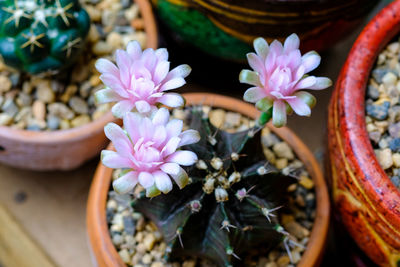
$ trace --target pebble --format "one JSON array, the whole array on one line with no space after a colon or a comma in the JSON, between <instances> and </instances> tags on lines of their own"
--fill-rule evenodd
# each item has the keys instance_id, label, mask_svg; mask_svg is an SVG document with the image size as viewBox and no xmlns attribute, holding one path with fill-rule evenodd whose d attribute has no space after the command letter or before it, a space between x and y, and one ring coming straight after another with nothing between
<instances>
[{"instance_id":1,"label":"pebble","mask_svg":"<svg viewBox=\"0 0 400 267\"><path fill-rule=\"evenodd\" d=\"M120 48L120 47L122 43L122 36L117 32L111 32L107 37L106 42L112 49L116 49Z\"/></svg>"},{"instance_id":2,"label":"pebble","mask_svg":"<svg viewBox=\"0 0 400 267\"><path fill-rule=\"evenodd\" d=\"M397 81L397 77L393 72L389 72L387 73L382 77L382 81L386 86L395 85Z\"/></svg>"},{"instance_id":3,"label":"pebble","mask_svg":"<svg viewBox=\"0 0 400 267\"><path fill-rule=\"evenodd\" d=\"M71 126L73 127L77 127L82 126L90 122L91 120L89 116L87 115L80 115L71 120Z\"/></svg>"},{"instance_id":4,"label":"pebble","mask_svg":"<svg viewBox=\"0 0 400 267\"><path fill-rule=\"evenodd\" d=\"M295 236L296 238L301 239L310 235L310 234L309 230L308 230L295 221L292 221L285 225L284 225L286 230L291 234Z\"/></svg>"},{"instance_id":5,"label":"pebble","mask_svg":"<svg viewBox=\"0 0 400 267\"><path fill-rule=\"evenodd\" d=\"M120 256L123 261L123 262L127 263L131 263L129 262L131 261L129 253L127 249L123 249L118 252Z\"/></svg>"},{"instance_id":6,"label":"pebble","mask_svg":"<svg viewBox=\"0 0 400 267\"><path fill-rule=\"evenodd\" d=\"M294 159L294 155L292 150L286 142L281 142L279 143L278 143L273 146L273 150L276 154L278 157L285 158L289 160L290 160Z\"/></svg>"},{"instance_id":7,"label":"pebble","mask_svg":"<svg viewBox=\"0 0 400 267\"><path fill-rule=\"evenodd\" d=\"M390 149L388 148L380 150L377 150L376 154L378 160L383 169L387 169L391 167L393 164L392 153Z\"/></svg>"},{"instance_id":8,"label":"pebble","mask_svg":"<svg viewBox=\"0 0 400 267\"><path fill-rule=\"evenodd\" d=\"M283 168L287 167L288 163L288 159L286 158L280 158L275 161L275 166L279 169L285 169Z\"/></svg>"},{"instance_id":9,"label":"pebble","mask_svg":"<svg viewBox=\"0 0 400 267\"><path fill-rule=\"evenodd\" d=\"M13 100L14 99L9 98L7 99L6 99L2 106L2 111L3 111L8 115L12 117L13 117L17 114L19 110L18 107Z\"/></svg>"},{"instance_id":10,"label":"pebble","mask_svg":"<svg viewBox=\"0 0 400 267\"><path fill-rule=\"evenodd\" d=\"M32 103L32 97L30 95L23 92L20 92L16 100L16 103L21 107L30 106Z\"/></svg>"},{"instance_id":11,"label":"pebble","mask_svg":"<svg viewBox=\"0 0 400 267\"><path fill-rule=\"evenodd\" d=\"M311 189L314 187L314 183L313 180L308 177L303 175L304 176L300 176L300 179L299 184L303 186L305 188L310 190Z\"/></svg>"},{"instance_id":12,"label":"pebble","mask_svg":"<svg viewBox=\"0 0 400 267\"><path fill-rule=\"evenodd\" d=\"M389 144L390 150L394 152L400 152L400 138L394 138L396 139L392 139Z\"/></svg>"},{"instance_id":13,"label":"pebble","mask_svg":"<svg viewBox=\"0 0 400 267\"><path fill-rule=\"evenodd\" d=\"M4 75L0 75L0 93L4 93L9 91L12 87L12 83L11 81L8 77Z\"/></svg>"},{"instance_id":14,"label":"pebble","mask_svg":"<svg viewBox=\"0 0 400 267\"><path fill-rule=\"evenodd\" d=\"M390 179L393 184L397 187L400 187L400 180L399 176L392 176Z\"/></svg>"},{"instance_id":15,"label":"pebble","mask_svg":"<svg viewBox=\"0 0 400 267\"><path fill-rule=\"evenodd\" d=\"M5 126L9 125L13 121L13 117L5 113L0 113L0 124L1 126Z\"/></svg>"},{"instance_id":16,"label":"pebble","mask_svg":"<svg viewBox=\"0 0 400 267\"><path fill-rule=\"evenodd\" d=\"M390 125L389 124L388 130L391 137L396 138L400 138L400 122L398 123L394 123Z\"/></svg>"},{"instance_id":17,"label":"pebble","mask_svg":"<svg viewBox=\"0 0 400 267\"><path fill-rule=\"evenodd\" d=\"M211 111L210 112L209 117L210 121L215 127L220 128L224 125L225 121L226 111L222 109L215 109Z\"/></svg>"},{"instance_id":18,"label":"pebble","mask_svg":"<svg viewBox=\"0 0 400 267\"><path fill-rule=\"evenodd\" d=\"M55 98L55 95L53 91L50 86L49 82L44 82L39 85L36 90L37 99L40 100L45 103L50 103L54 102Z\"/></svg>"},{"instance_id":19,"label":"pebble","mask_svg":"<svg viewBox=\"0 0 400 267\"><path fill-rule=\"evenodd\" d=\"M225 119L225 121L226 127L230 128L231 127L238 127L240 125L241 121L241 115L235 112L226 112Z\"/></svg>"},{"instance_id":20,"label":"pebble","mask_svg":"<svg viewBox=\"0 0 400 267\"><path fill-rule=\"evenodd\" d=\"M52 115L48 115L47 118L47 127L51 130L57 130L60 126L60 118L57 117Z\"/></svg>"},{"instance_id":21,"label":"pebble","mask_svg":"<svg viewBox=\"0 0 400 267\"><path fill-rule=\"evenodd\" d=\"M103 56L111 53L113 48L112 47L111 45L106 42L102 41L99 41L94 45L93 50L94 53L99 56Z\"/></svg>"},{"instance_id":22,"label":"pebble","mask_svg":"<svg viewBox=\"0 0 400 267\"><path fill-rule=\"evenodd\" d=\"M285 267L289 265L290 263L290 258L287 256L281 256L277 261L277 265L280 267Z\"/></svg>"},{"instance_id":23,"label":"pebble","mask_svg":"<svg viewBox=\"0 0 400 267\"><path fill-rule=\"evenodd\" d=\"M32 112L34 117L38 120L43 121L45 119L46 115L46 108L45 104L41 101L39 100L35 100L32 106Z\"/></svg>"},{"instance_id":24,"label":"pebble","mask_svg":"<svg viewBox=\"0 0 400 267\"><path fill-rule=\"evenodd\" d=\"M70 106L76 113L81 114L88 114L89 110L88 109L88 105L85 100L84 101L81 97L75 96L74 96L69 100L69 104Z\"/></svg>"},{"instance_id":25,"label":"pebble","mask_svg":"<svg viewBox=\"0 0 400 267\"><path fill-rule=\"evenodd\" d=\"M377 120L382 120L386 119L388 115L388 111L390 106L390 102L386 101L385 102L381 104L377 104L367 105L366 108L367 114L373 118Z\"/></svg>"},{"instance_id":26,"label":"pebble","mask_svg":"<svg viewBox=\"0 0 400 267\"><path fill-rule=\"evenodd\" d=\"M49 113L53 115L62 119L67 119L69 120L74 118L74 112L65 105L66 104L60 103L53 103L49 105L48 104L48 109Z\"/></svg>"}]
</instances>

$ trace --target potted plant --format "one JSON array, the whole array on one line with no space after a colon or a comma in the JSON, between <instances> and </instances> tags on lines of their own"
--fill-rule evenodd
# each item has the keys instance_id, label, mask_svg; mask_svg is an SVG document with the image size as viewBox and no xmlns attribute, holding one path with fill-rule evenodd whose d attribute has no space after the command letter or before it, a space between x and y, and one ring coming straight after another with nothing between
<instances>
[{"instance_id":1,"label":"potted plant","mask_svg":"<svg viewBox=\"0 0 400 267\"><path fill-rule=\"evenodd\" d=\"M144 0L138 0L134 3L127 1L123 3L103 1L81 4L77 1L1 1L0 51L2 58L0 69L0 162L15 167L37 170L73 169L100 152L101 148L107 144L102 128L106 123L114 120L107 105L95 106L93 93L103 87L98 73L93 66L96 59L101 56L111 56L114 50L130 40L140 39L142 44L153 48L157 47L157 36L154 18L149 3Z\"/></svg>"},{"instance_id":2,"label":"potted plant","mask_svg":"<svg viewBox=\"0 0 400 267\"><path fill-rule=\"evenodd\" d=\"M394 134L399 132L390 125L396 123L395 118L389 118L387 113L399 102L395 95L383 97L389 91L393 91L388 79L394 74L390 66L385 64L386 58L390 60L392 56L386 56L391 47L382 52L388 43L399 34L400 17L398 16L400 9L400 1L394 1L380 12L364 29L353 46L339 77L330 103L328 120L329 140L329 152L332 193L337 213L339 218L358 245L373 261L381 266L398 266L400 262L400 235L398 230L400 225L400 191L395 187L396 180L395 169L391 168L396 157L395 151L391 151L395 142L389 131ZM371 72L377 59L378 68ZM382 104L380 117L377 107ZM389 145L384 144L380 139L385 139ZM398 57L393 62L398 64ZM378 95L374 97L374 89ZM381 77L376 76L381 73Z\"/></svg>"},{"instance_id":3,"label":"potted plant","mask_svg":"<svg viewBox=\"0 0 400 267\"><path fill-rule=\"evenodd\" d=\"M169 72L166 49L141 51L136 43L130 43L126 51L122 51L118 69L109 61L99 61L97 66L102 73L112 73L116 78L113 83L106 84L109 88L98 92L96 96L103 102L117 101L117 117L123 117L124 130L112 122L105 127L106 135L111 139L116 150L102 150L102 162L96 172L89 196L87 212L87 225L91 247L99 266L141 266L139 262L153 266L164 266L161 257L179 261L183 257L197 257L210 260L216 266L233 266L248 265L252 260L246 257L256 250L256 258L262 258L263 254L281 244L285 255L277 260L283 266L293 263L299 266L318 266L324 247L329 219L329 203L324 181L314 157L301 141L285 127L277 129L286 123L286 113L293 111L301 115L310 115L310 109L315 103L315 97L301 89L323 89L330 86L330 79L303 75L319 66L320 58L316 52L309 52L301 58L298 35L292 34L283 45L275 40L270 47L262 37L255 40L254 45L257 53L248 53L249 62L254 71L245 70L240 73L240 80L254 86L246 91L244 99L255 103L261 113L252 105L227 97L210 94L185 94L187 109L177 110L186 103L179 94L166 92L183 84L191 69L186 65L181 65ZM295 215L288 215L284 220L280 209L285 209L295 202L294 197L290 200L288 191L296 195L298 190L307 190L307 185L315 185L315 220L309 224L311 236L300 241L287 224L296 224L302 231L310 232L293 220ZM128 197L124 205L128 205L132 199L133 210L125 211L127 221L132 220L132 212L142 218L140 226L130 227L131 234L112 239L110 233L123 231L119 225L109 227L106 214L110 208L121 211L115 204L106 204L111 182L116 191ZM266 160L261 142L261 130L272 117L272 124L268 124L267 135L277 139L273 149L284 159L283 151L277 152L276 144L286 147L286 153L296 153L286 156L286 166L280 165L271 158L275 154L269 150L270 163ZM210 106L240 114L256 120L252 122L247 119L248 126L241 124L235 129L225 129L219 118L211 115L215 110ZM130 255L126 247L118 252L114 244L123 242L124 238L137 247L129 247L136 256ZM154 250L157 234L151 234L143 239L143 233L134 233L145 229L156 232L163 241L157 247L160 251ZM174 108L172 120L168 110L158 103ZM143 215L154 223L144 227ZM194 261L190 258L183 266L194 266ZM122 86L125 80L131 80L129 88ZM147 247L147 254L138 254ZM297 164L287 164L288 158ZM275 251L275 261L279 252Z\"/></svg>"},{"instance_id":4,"label":"potted plant","mask_svg":"<svg viewBox=\"0 0 400 267\"><path fill-rule=\"evenodd\" d=\"M320 51L329 47L343 38L359 25L362 19L378 2L377 0L371 1L354 0L350 1L323 1L309 0L297 1L293 0L285 1L270 0L266 1L251 0L241 1L230 1L226 0L218 1L207 0L203 1L187 0L180 1L164 0L153 1L158 16L171 32L174 39L196 48L208 54L230 61L244 61L246 53L251 51L251 42L258 36L263 36L269 40L278 39L282 40L294 31L298 33L302 42L302 46L305 51L312 50Z\"/></svg>"}]
</instances>

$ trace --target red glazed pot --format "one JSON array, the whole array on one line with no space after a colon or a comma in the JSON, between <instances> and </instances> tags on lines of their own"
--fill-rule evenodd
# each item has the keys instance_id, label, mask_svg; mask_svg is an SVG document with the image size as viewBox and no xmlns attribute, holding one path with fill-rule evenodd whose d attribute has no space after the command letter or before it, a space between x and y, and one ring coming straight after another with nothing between
<instances>
[{"instance_id":1,"label":"red glazed pot","mask_svg":"<svg viewBox=\"0 0 400 267\"><path fill-rule=\"evenodd\" d=\"M80 127L66 130L59 130L51 132L41 132L13 129L9 127L0 126L0 163L20 168L34 170L68 170L76 168L99 153L105 147L108 142L104 134L103 128L106 123L117 119L115 119L110 112L96 120ZM142 16L147 37L146 46L156 50L158 41L156 25L151 6L148 0L135 0L139 7Z\"/></svg>"},{"instance_id":2,"label":"red glazed pot","mask_svg":"<svg viewBox=\"0 0 400 267\"><path fill-rule=\"evenodd\" d=\"M273 127L271 123L266 126L283 140L289 144L297 156L304 164L315 184L316 202L316 215L309 242L300 262L297 265L297 267L316 267L320 265L326 243L330 213L330 206L326 184L317 162L312 153L299 138L286 127L278 128ZM112 177L112 169L106 167L100 163L97 169L90 189L87 207L87 216L86 221L89 240L91 249L94 255L95 262L95 266L102 267L126 267L112 242L108 228L106 217L106 205ZM183 95L187 102L187 105L195 105L202 104L240 113L251 118L255 119L259 113L253 105L230 97L207 93L189 93Z\"/></svg>"},{"instance_id":3,"label":"red glazed pot","mask_svg":"<svg viewBox=\"0 0 400 267\"><path fill-rule=\"evenodd\" d=\"M330 103L328 124L329 136L329 146L332 192L336 210L345 226L360 248L376 263L381 266L400 266L400 192L392 183L379 164L375 155L367 133L365 121L365 93L371 70L379 53L387 44L390 40L400 33L400 0L397 0L384 9L366 26L355 43L340 74Z\"/></svg>"}]
</instances>

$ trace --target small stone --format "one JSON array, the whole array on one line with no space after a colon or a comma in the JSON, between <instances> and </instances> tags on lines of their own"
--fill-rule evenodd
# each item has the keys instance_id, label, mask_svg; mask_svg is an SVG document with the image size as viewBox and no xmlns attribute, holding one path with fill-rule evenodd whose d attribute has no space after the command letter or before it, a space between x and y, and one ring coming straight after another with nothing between
<instances>
[{"instance_id":1,"label":"small stone","mask_svg":"<svg viewBox=\"0 0 400 267\"><path fill-rule=\"evenodd\" d=\"M14 99L9 98L7 99L6 99L2 107L2 110L7 114L12 117L14 117L19 111L19 109L13 100Z\"/></svg>"},{"instance_id":2,"label":"small stone","mask_svg":"<svg viewBox=\"0 0 400 267\"><path fill-rule=\"evenodd\" d=\"M31 83L27 81L25 81L22 86L22 91L27 94L30 94L32 91L33 87Z\"/></svg>"},{"instance_id":3,"label":"small stone","mask_svg":"<svg viewBox=\"0 0 400 267\"><path fill-rule=\"evenodd\" d=\"M373 132L369 132L369 138L377 144L378 143L379 143L381 137L381 133L378 131L371 131Z\"/></svg>"},{"instance_id":4,"label":"small stone","mask_svg":"<svg viewBox=\"0 0 400 267\"><path fill-rule=\"evenodd\" d=\"M154 235L155 234L149 233L151 234L147 234L144 239L143 242L147 250L150 251L153 249L156 239Z\"/></svg>"},{"instance_id":5,"label":"small stone","mask_svg":"<svg viewBox=\"0 0 400 267\"><path fill-rule=\"evenodd\" d=\"M393 176L390 178L392 183L397 187L400 187L400 180L399 176Z\"/></svg>"},{"instance_id":6,"label":"small stone","mask_svg":"<svg viewBox=\"0 0 400 267\"><path fill-rule=\"evenodd\" d=\"M13 120L13 119L14 118L9 115L5 113L0 113L0 125L2 126L6 126L11 124Z\"/></svg>"},{"instance_id":7,"label":"small stone","mask_svg":"<svg viewBox=\"0 0 400 267\"><path fill-rule=\"evenodd\" d=\"M129 262L131 261L129 253L127 249L123 249L118 252L120 256L123 261L123 262L127 263L131 263Z\"/></svg>"},{"instance_id":8,"label":"small stone","mask_svg":"<svg viewBox=\"0 0 400 267\"><path fill-rule=\"evenodd\" d=\"M151 265L151 267L165 267L165 266L162 262L156 261L158 262L153 262Z\"/></svg>"},{"instance_id":9,"label":"small stone","mask_svg":"<svg viewBox=\"0 0 400 267\"><path fill-rule=\"evenodd\" d=\"M392 153L392 157L393 163L395 167L400 168L400 153L394 153L393 155Z\"/></svg>"},{"instance_id":10,"label":"small stone","mask_svg":"<svg viewBox=\"0 0 400 267\"><path fill-rule=\"evenodd\" d=\"M79 64L75 64L76 67L73 70L71 78L71 82L74 83L81 83L85 81L89 76L90 72L90 68L83 64L84 65Z\"/></svg>"},{"instance_id":11,"label":"small stone","mask_svg":"<svg viewBox=\"0 0 400 267\"><path fill-rule=\"evenodd\" d=\"M378 67L380 68L376 68L372 71L372 75L373 77L377 83L381 84L384 81L382 81L384 76L388 73L388 69L386 68Z\"/></svg>"},{"instance_id":12,"label":"small stone","mask_svg":"<svg viewBox=\"0 0 400 267\"><path fill-rule=\"evenodd\" d=\"M61 95L60 100L65 103L67 103L73 95L77 92L78 88L75 84L71 84L73 85L68 85L65 90L65 92Z\"/></svg>"},{"instance_id":13,"label":"small stone","mask_svg":"<svg viewBox=\"0 0 400 267\"><path fill-rule=\"evenodd\" d=\"M65 119L63 120L61 120L60 123L60 128L61 130L65 130L71 128L71 124L70 124L69 120Z\"/></svg>"},{"instance_id":14,"label":"small stone","mask_svg":"<svg viewBox=\"0 0 400 267\"><path fill-rule=\"evenodd\" d=\"M217 109L210 111L209 117L210 121L215 127L220 128L222 127L225 121L226 111L222 109Z\"/></svg>"},{"instance_id":15,"label":"small stone","mask_svg":"<svg viewBox=\"0 0 400 267\"><path fill-rule=\"evenodd\" d=\"M400 122L398 123L390 124L388 128L389 133L391 137L396 138L400 138Z\"/></svg>"},{"instance_id":16,"label":"small stone","mask_svg":"<svg viewBox=\"0 0 400 267\"><path fill-rule=\"evenodd\" d=\"M88 13L89 17L90 17L92 22L100 22L102 17L101 10L92 6L93 5L85 5L85 8Z\"/></svg>"},{"instance_id":17,"label":"small stone","mask_svg":"<svg viewBox=\"0 0 400 267\"><path fill-rule=\"evenodd\" d=\"M386 73L382 78L382 81L386 86L395 85L397 81L397 77L394 73L390 72Z\"/></svg>"},{"instance_id":18,"label":"small stone","mask_svg":"<svg viewBox=\"0 0 400 267\"><path fill-rule=\"evenodd\" d=\"M42 121L45 119L46 113L46 108L45 104L41 101L39 100L35 100L32 106L32 111L33 115L37 120Z\"/></svg>"},{"instance_id":19,"label":"small stone","mask_svg":"<svg viewBox=\"0 0 400 267\"><path fill-rule=\"evenodd\" d=\"M117 49L121 47L122 45L122 37L119 33L115 32L111 32L107 37L106 39L106 43L113 49Z\"/></svg>"},{"instance_id":20,"label":"small stone","mask_svg":"<svg viewBox=\"0 0 400 267\"><path fill-rule=\"evenodd\" d=\"M145 254L142 258L142 263L145 264L150 264L152 262L152 258L151 254L147 254L149 253Z\"/></svg>"},{"instance_id":21,"label":"small stone","mask_svg":"<svg viewBox=\"0 0 400 267\"><path fill-rule=\"evenodd\" d=\"M194 260L185 260L182 265L182 267L195 267L196 265L196 261Z\"/></svg>"},{"instance_id":22,"label":"small stone","mask_svg":"<svg viewBox=\"0 0 400 267\"><path fill-rule=\"evenodd\" d=\"M18 113L15 117L15 121L18 122L23 122L20 125L26 124L28 119L32 114L32 107L23 107Z\"/></svg>"},{"instance_id":23,"label":"small stone","mask_svg":"<svg viewBox=\"0 0 400 267\"><path fill-rule=\"evenodd\" d=\"M292 254L292 262L293 264L297 264L301 259L301 254L297 251L293 251Z\"/></svg>"},{"instance_id":24,"label":"small stone","mask_svg":"<svg viewBox=\"0 0 400 267\"><path fill-rule=\"evenodd\" d=\"M378 144L379 148L384 149L389 147L389 140L390 142L389 138L385 137L386 138L382 138L379 142Z\"/></svg>"},{"instance_id":25,"label":"small stone","mask_svg":"<svg viewBox=\"0 0 400 267\"><path fill-rule=\"evenodd\" d=\"M91 76L89 81L91 86L95 87L101 84L100 76L96 74Z\"/></svg>"},{"instance_id":26,"label":"small stone","mask_svg":"<svg viewBox=\"0 0 400 267\"><path fill-rule=\"evenodd\" d=\"M90 90L91 92L92 87L90 83L90 81L86 81L82 83L79 89L79 93L81 97L86 98L90 95Z\"/></svg>"},{"instance_id":27,"label":"small stone","mask_svg":"<svg viewBox=\"0 0 400 267\"><path fill-rule=\"evenodd\" d=\"M114 245L119 246L123 243L124 239L123 239L122 235L118 234L116 234L112 237L112 241Z\"/></svg>"},{"instance_id":28,"label":"small stone","mask_svg":"<svg viewBox=\"0 0 400 267\"><path fill-rule=\"evenodd\" d=\"M143 217L140 217L137 222L136 227L137 231L143 231L143 230L145 226L145 221Z\"/></svg>"},{"instance_id":29,"label":"small stone","mask_svg":"<svg viewBox=\"0 0 400 267\"><path fill-rule=\"evenodd\" d=\"M298 222L294 221L292 221L285 225L285 229L291 234L295 236L296 238L301 239L310 235L310 232L305 227L301 226Z\"/></svg>"},{"instance_id":30,"label":"small stone","mask_svg":"<svg viewBox=\"0 0 400 267\"><path fill-rule=\"evenodd\" d=\"M17 100L16 98L16 103L21 107L30 106L32 102L32 97L30 95L23 92L20 92L18 95Z\"/></svg>"},{"instance_id":31,"label":"small stone","mask_svg":"<svg viewBox=\"0 0 400 267\"><path fill-rule=\"evenodd\" d=\"M273 146L273 150L276 154L277 156L281 158L285 158L289 160L290 160L294 159L294 155L291 148L290 148L288 144L284 142L279 142L281 143L278 143Z\"/></svg>"},{"instance_id":32,"label":"small stone","mask_svg":"<svg viewBox=\"0 0 400 267\"><path fill-rule=\"evenodd\" d=\"M92 50L94 54L96 54L98 56L102 56L110 54L112 51L113 47L109 44L103 41L99 41L94 45Z\"/></svg>"},{"instance_id":33,"label":"small stone","mask_svg":"<svg viewBox=\"0 0 400 267\"><path fill-rule=\"evenodd\" d=\"M377 150L376 152L377 158L380 164L383 169L387 169L391 167L393 165L392 154L391 150L388 148L381 150Z\"/></svg>"},{"instance_id":34,"label":"small stone","mask_svg":"<svg viewBox=\"0 0 400 267\"><path fill-rule=\"evenodd\" d=\"M278 267L277 263L274 262L270 262L266 264L265 267Z\"/></svg>"},{"instance_id":35,"label":"small stone","mask_svg":"<svg viewBox=\"0 0 400 267\"><path fill-rule=\"evenodd\" d=\"M303 176L300 177L300 179L299 184L305 188L309 190L313 188L314 187L314 183L313 180L308 177L303 175Z\"/></svg>"},{"instance_id":36,"label":"small stone","mask_svg":"<svg viewBox=\"0 0 400 267\"><path fill-rule=\"evenodd\" d=\"M396 138L394 139L389 142L389 146L392 151L395 152L400 152L400 138Z\"/></svg>"},{"instance_id":37,"label":"small stone","mask_svg":"<svg viewBox=\"0 0 400 267\"><path fill-rule=\"evenodd\" d=\"M367 114L373 118L377 120L382 120L386 119L388 115L388 111L390 106L390 102L386 101L379 105L377 104L367 105L366 108Z\"/></svg>"},{"instance_id":38,"label":"small stone","mask_svg":"<svg viewBox=\"0 0 400 267\"><path fill-rule=\"evenodd\" d=\"M138 17L139 11L139 9L137 5L136 4L132 4L134 5L131 5L129 9L125 10L124 14L127 20L131 21Z\"/></svg>"},{"instance_id":39,"label":"small stone","mask_svg":"<svg viewBox=\"0 0 400 267\"><path fill-rule=\"evenodd\" d=\"M89 31L88 38L88 39L91 43L95 43L99 41L100 39L100 35L97 29L97 27L92 24Z\"/></svg>"},{"instance_id":40,"label":"small stone","mask_svg":"<svg viewBox=\"0 0 400 267\"><path fill-rule=\"evenodd\" d=\"M279 257L277 261L278 262L276 262L279 267L285 267L289 265L290 263L290 258L288 256L284 255L284 256Z\"/></svg>"},{"instance_id":41,"label":"small stone","mask_svg":"<svg viewBox=\"0 0 400 267\"><path fill-rule=\"evenodd\" d=\"M380 94L378 90L379 89L374 86L370 85L368 87L368 91L367 93L369 98L374 99L372 100L377 100L379 98Z\"/></svg>"},{"instance_id":42,"label":"small stone","mask_svg":"<svg viewBox=\"0 0 400 267\"><path fill-rule=\"evenodd\" d=\"M226 112L225 120L225 124L228 128L233 127L238 127L240 125L241 121L241 114L234 112Z\"/></svg>"},{"instance_id":43,"label":"small stone","mask_svg":"<svg viewBox=\"0 0 400 267\"><path fill-rule=\"evenodd\" d=\"M144 25L145 27L144 20L141 18L137 18L132 20L131 25L135 30L139 31L144 30Z\"/></svg>"},{"instance_id":44,"label":"small stone","mask_svg":"<svg viewBox=\"0 0 400 267\"><path fill-rule=\"evenodd\" d=\"M68 108L65 104L61 103L53 103L48 105L48 109L49 113L62 119L66 119L69 120L73 118L74 118L74 112Z\"/></svg>"},{"instance_id":45,"label":"small stone","mask_svg":"<svg viewBox=\"0 0 400 267\"><path fill-rule=\"evenodd\" d=\"M12 87L12 82L8 77L4 75L0 75L0 93L4 93L9 91Z\"/></svg>"},{"instance_id":46,"label":"small stone","mask_svg":"<svg viewBox=\"0 0 400 267\"><path fill-rule=\"evenodd\" d=\"M275 154L272 152L273 151L267 148L264 148L263 153L264 151L264 155L265 155L267 160L272 164L275 164L276 160L276 158Z\"/></svg>"},{"instance_id":47,"label":"small stone","mask_svg":"<svg viewBox=\"0 0 400 267\"><path fill-rule=\"evenodd\" d=\"M60 119L57 117L52 115L48 115L47 118L47 127L51 130L57 130L60 126Z\"/></svg>"},{"instance_id":48,"label":"small stone","mask_svg":"<svg viewBox=\"0 0 400 267\"><path fill-rule=\"evenodd\" d=\"M270 147L280 142L280 140L275 134L268 132L264 134L263 133L261 140L262 144L266 147Z\"/></svg>"},{"instance_id":49,"label":"small stone","mask_svg":"<svg viewBox=\"0 0 400 267\"><path fill-rule=\"evenodd\" d=\"M395 42L390 44L387 46L387 48L391 53L395 54L399 52L400 48L400 44L399 42Z\"/></svg>"},{"instance_id":50,"label":"small stone","mask_svg":"<svg viewBox=\"0 0 400 267\"><path fill-rule=\"evenodd\" d=\"M278 159L277 159L275 163L275 167L279 169L285 169L283 168L287 167L288 163L288 159L286 158L280 158Z\"/></svg>"},{"instance_id":51,"label":"small stone","mask_svg":"<svg viewBox=\"0 0 400 267\"><path fill-rule=\"evenodd\" d=\"M69 104L70 106L76 113L81 114L88 114L88 104L81 98L77 96L73 96L69 101Z\"/></svg>"},{"instance_id":52,"label":"small stone","mask_svg":"<svg viewBox=\"0 0 400 267\"><path fill-rule=\"evenodd\" d=\"M37 88L36 94L37 98L38 99L45 103L50 103L54 102L55 98L55 95L53 91L50 86L49 82L42 82Z\"/></svg>"},{"instance_id":53,"label":"small stone","mask_svg":"<svg viewBox=\"0 0 400 267\"><path fill-rule=\"evenodd\" d=\"M135 223L132 217L133 216L124 216L123 219L124 228L125 232L129 235L134 235L135 233Z\"/></svg>"}]
</instances>

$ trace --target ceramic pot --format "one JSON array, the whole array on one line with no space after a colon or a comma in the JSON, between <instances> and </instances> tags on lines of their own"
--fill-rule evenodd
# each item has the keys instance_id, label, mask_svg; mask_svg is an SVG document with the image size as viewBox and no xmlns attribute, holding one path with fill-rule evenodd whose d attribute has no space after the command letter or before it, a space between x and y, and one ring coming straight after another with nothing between
<instances>
[{"instance_id":1,"label":"ceramic pot","mask_svg":"<svg viewBox=\"0 0 400 267\"><path fill-rule=\"evenodd\" d=\"M9 127L0 126L0 163L6 164L15 167L34 170L67 170L75 168L79 166L96 155L105 147L108 142L104 134L103 128L106 123L115 120L115 119L110 112L96 120L80 127L65 130L61 130L50 132L41 132L13 129ZM147 47L157 48L157 31L154 17L150 3L146 0L134 0L138 5L145 24L145 29L147 36Z\"/></svg>"},{"instance_id":2,"label":"ceramic pot","mask_svg":"<svg viewBox=\"0 0 400 267\"><path fill-rule=\"evenodd\" d=\"M298 157L304 164L315 184L316 196L316 217L307 248L301 260L297 266L304 267L318 266L322 257L326 241L330 212L330 208L327 188L323 177L319 167L313 155L297 136L292 133L289 129L284 127L278 129L269 124L268 127L276 134L290 145ZM106 204L111 183L112 169L107 168L100 163L95 174L91 187L87 207L87 226L90 245L98 267L126 267L116 250L113 244L110 236L106 219ZM201 93L189 93L183 95L187 101L187 105L202 104L237 112L254 119L258 116L258 112L253 105L244 102L230 97L213 94Z\"/></svg>"},{"instance_id":3,"label":"ceramic pot","mask_svg":"<svg viewBox=\"0 0 400 267\"><path fill-rule=\"evenodd\" d=\"M184 0L152 0L161 21L176 35L176 39L184 42L214 56L230 60L244 60L247 53L253 50L251 43L257 37L261 36L266 38L270 41L277 39L283 40L292 33L297 33L301 39L302 51L315 50L319 51L327 48L350 33L379 0L340 0L332 1L310 0Z\"/></svg>"},{"instance_id":4,"label":"ceramic pot","mask_svg":"<svg viewBox=\"0 0 400 267\"><path fill-rule=\"evenodd\" d=\"M337 212L341 220L358 245L373 261L381 266L400 266L400 192L392 183L379 164L368 136L365 121L365 93L371 70L379 53L387 44L390 40L400 33L400 0L397 0L381 11L365 28L356 41L341 71L330 103L328 127L329 131L329 148L332 194Z\"/></svg>"}]
</instances>

